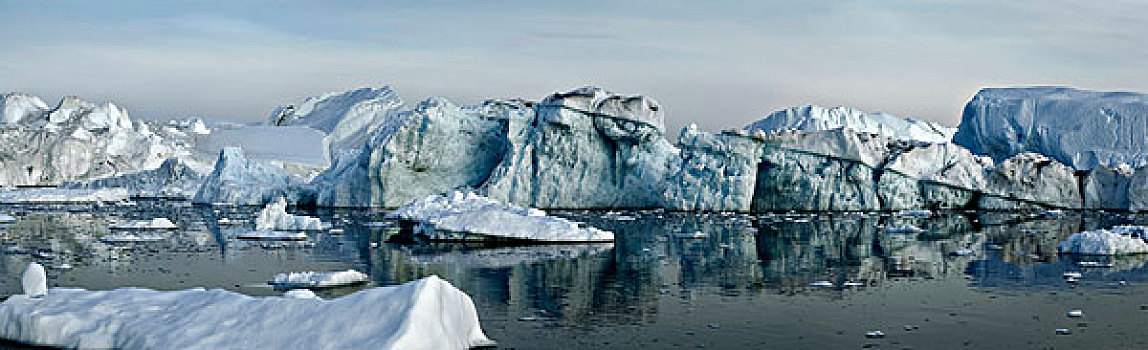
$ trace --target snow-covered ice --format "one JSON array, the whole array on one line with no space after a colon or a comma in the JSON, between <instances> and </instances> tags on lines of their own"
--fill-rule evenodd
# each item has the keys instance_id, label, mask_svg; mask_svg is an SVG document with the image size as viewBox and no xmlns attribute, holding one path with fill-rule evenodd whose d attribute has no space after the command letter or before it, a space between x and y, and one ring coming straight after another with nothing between
<instances>
[{"instance_id":1,"label":"snow-covered ice","mask_svg":"<svg viewBox=\"0 0 1148 350\"><path fill-rule=\"evenodd\" d=\"M332 158L342 151L358 150L364 146L371 132L384 123L389 115L396 112L402 107L403 103L396 93L387 86L376 88L364 88L343 92L333 92L306 98L302 103L278 107L271 112L267 124L274 126L304 126L324 133L324 149Z\"/></svg>"},{"instance_id":2,"label":"snow-covered ice","mask_svg":"<svg viewBox=\"0 0 1148 350\"><path fill-rule=\"evenodd\" d=\"M268 283L278 289L315 288L326 288L352 285L362 283L369 281L369 276L361 272L353 270L345 270L347 271L329 272L294 272L278 274Z\"/></svg>"},{"instance_id":3,"label":"snow-covered ice","mask_svg":"<svg viewBox=\"0 0 1148 350\"><path fill-rule=\"evenodd\" d=\"M13 216L8 214L0 213L0 224L7 223L12 223L16 221L17 219Z\"/></svg>"},{"instance_id":4,"label":"snow-covered ice","mask_svg":"<svg viewBox=\"0 0 1148 350\"><path fill-rule=\"evenodd\" d=\"M73 189L51 188L27 188L23 189L0 190L0 203L7 204L36 203L103 203L128 201L129 197L129 191L118 188L96 189Z\"/></svg>"},{"instance_id":5,"label":"snow-covered ice","mask_svg":"<svg viewBox=\"0 0 1148 350\"><path fill-rule=\"evenodd\" d=\"M255 220L255 230L262 230L289 231L317 231L323 229L323 224L319 218L300 215L294 215L286 212L287 204L285 197L277 197L275 200L267 204L259 213Z\"/></svg>"},{"instance_id":6,"label":"snow-covered ice","mask_svg":"<svg viewBox=\"0 0 1148 350\"><path fill-rule=\"evenodd\" d=\"M781 130L819 131L845 128L860 132L878 134L898 139L942 143L950 141L957 129L932 122L910 118L903 118L879 112L870 113L847 107L835 107L829 108L813 105L793 107L775 112L745 127L746 130L776 131Z\"/></svg>"},{"instance_id":7,"label":"snow-covered ice","mask_svg":"<svg viewBox=\"0 0 1148 350\"><path fill-rule=\"evenodd\" d=\"M123 243L130 243L153 242L162 241L167 239L167 236L155 233L129 232L114 232L100 238L101 242L112 244Z\"/></svg>"},{"instance_id":8,"label":"snow-covered ice","mask_svg":"<svg viewBox=\"0 0 1148 350\"><path fill-rule=\"evenodd\" d=\"M475 194L456 191L445 195L431 195L416 200L390 213L389 217L418 222L416 233L435 238L458 239L491 238L524 240L544 242L613 242L614 233L583 225L563 218L548 216L543 211L509 204Z\"/></svg>"},{"instance_id":9,"label":"snow-covered ice","mask_svg":"<svg viewBox=\"0 0 1148 350\"><path fill-rule=\"evenodd\" d=\"M17 294L0 304L0 338L38 345L69 348L204 348L219 349L260 348L285 349L338 349L361 348L394 349L463 349L494 344L482 331L473 302L468 295L436 276L392 287L373 288L330 300L275 297L251 297L228 291L195 289L180 291L159 291L135 288L126 288L109 291L52 288L40 299Z\"/></svg>"},{"instance_id":10,"label":"snow-covered ice","mask_svg":"<svg viewBox=\"0 0 1148 350\"><path fill-rule=\"evenodd\" d=\"M127 222L123 222L110 225L109 228L113 229L128 230L169 230L179 228L170 219L164 218L156 218L149 220L136 220Z\"/></svg>"},{"instance_id":11,"label":"snow-covered ice","mask_svg":"<svg viewBox=\"0 0 1148 350\"><path fill-rule=\"evenodd\" d=\"M243 232L237 235L237 239L256 240L283 240L288 241L305 240L309 238L305 232L295 231L284 231L262 230Z\"/></svg>"},{"instance_id":12,"label":"snow-covered ice","mask_svg":"<svg viewBox=\"0 0 1148 350\"><path fill-rule=\"evenodd\" d=\"M282 295L286 298L303 299L319 299L319 297L312 291L308 289L292 289L287 291Z\"/></svg>"},{"instance_id":13,"label":"snow-covered ice","mask_svg":"<svg viewBox=\"0 0 1148 350\"><path fill-rule=\"evenodd\" d=\"M1087 255L1112 255L1143 254L1148 253L1148 244L1145 240L1148 235L1148 227L1142 226L1116 226L1110 229L1101 229L1073 234L1057 245L1059 252Z\"/></svg>"}]
</instances>

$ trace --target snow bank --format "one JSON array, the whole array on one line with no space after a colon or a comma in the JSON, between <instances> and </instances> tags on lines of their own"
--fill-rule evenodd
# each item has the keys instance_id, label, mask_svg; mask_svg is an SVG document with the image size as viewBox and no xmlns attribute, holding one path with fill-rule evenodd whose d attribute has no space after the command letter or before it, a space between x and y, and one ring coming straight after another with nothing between
<instances>
[{"instance_id":1,"label":"snow bank","mask_svg":"<svg viewBox=\"0 0 1148 350\"><path fill-rule=\"evenodd\" d=\"M1143 254L1148 253L1148 227L1142 226L1116 226L1110 229L1102 229L1074 234L1058 244L1058 252L1091 255L1112 255Z\"/></svg>"},{"instance_id":2,"label":"snow bank","mask_svg":"<svg viewBox=\"0 0 1148 350\"><path fill-rule=\"evenodd\" d=\"M129 288L106 291L53 288L41 299L16 294L0 304L0 337L29 344L70 348L199 348L236 349L240 348L323 349L373 348L382 349L463 349L494 344L483 334L471 297L434 275L420 280L397 286L370 289L330 300L265 297L257 298L221 290L156 291L147 289Z\"/></svg>"},{"instance_id":3,"label":"snow bank","mask_svg":"<svg viewBox=\"0 0 1148 350\"><path fill-rule=\"evenodd\" d=\"M464 240L477 238L494 238L524 240L546 242L609 242L614 240L613 233L590 227L583 227L578 223L561 218L548 216L540 210L507 204L475 194L456 191L446 195L432 195L414 201L392 212L389 217L419 222L416 233L424 235L431 239Z\"/></svg>"},{"instance_id":4,"label":"snow bank","mask_svg":"<svg viewBox=\"0 0 1148 350\"><path fill-rule=\"evenodd\" d=\"M286 212L287 204L285 197L278 197L272 202L271 202L260 211L255 221L255 230L262 230L293 231L317 231L323 229L323 224L319 218L297 215L293 215Z\"/></svg>"},{"instance_id":5,"label":"snow bank","mask_svg":"<svg viewBox=\"0 0 1148 350\"><path fill-rule=\"evenodd\" d=\"M954 142L969 148L973 152L990 156L998 161L1026 152L1034 152L1048 156L1077 170L1091 169L1100 165L1115 167L1122 163L1137 167L1148 165L1148 128L1148 95L1136 93L1087 91L1061 87L1026 87L1022 88L990 88L979 91L966 106L958 132L954 135Z\"/></svg>"},{"instance_id":6,"label":"snow bank","mask_svg":"<svg viewBox=\"0 0 1148 350\"><path fill-rule=\"evenodd\" d=\"M112 229L131 230L170 230L179 228L173 222L166 218L155 218L151 220L139 220L115 224L108 226Z\"/></svg>"},{"instance_id":7,"label":"snow bank","mask_svg":"<svg viewBox=\"0 0 1148 350\"><path fill-rule=\"evenodd\" d=\"M50 188L30 188L28 189L0 190L0 203L7 204L38 203L99 203L128 201L129 197L128 191L120 188L98 189L72 189Z\"/></svg>"},{"instance_id":8,"label":"snow bank","mask_svg":"<svg viewBox=\"0 0 1148 350\"><path fill-rule=\"evenodd\" d=\"M336 272L294 272L277 274L269 283L277 289L316 288L326 288L352 285L362 283L369 281L369 276L363 273L353 270L347 270Z\"/></svg>"},{"instance_id":9,"label":"snow bank","mask_svg":"<svg viewBox=\"0 0 1148 350\"><path fill-rule=\"evenodd\" d=\"M949 143L957 129L932 122L908 118L903 118L879 112L870 113L847 107L835 107L829 108L813 105L794 107L774 112L768 116L745 127L745 130L779 131L786 130L820 131L844 128L859 132L878 134L898 139L942 143Z\"/></svg>"}]
</instances>

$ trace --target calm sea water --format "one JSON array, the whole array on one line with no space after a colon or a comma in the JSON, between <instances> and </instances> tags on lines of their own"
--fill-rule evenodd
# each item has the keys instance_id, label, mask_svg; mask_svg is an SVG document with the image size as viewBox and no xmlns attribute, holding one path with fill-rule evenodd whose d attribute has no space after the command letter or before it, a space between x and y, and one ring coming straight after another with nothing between
<instances>
[{"instance_id":1,"label":"calm sea water","mask_svg":"<svg viewBox=\"0 0 1148 350\"><path fill-rule=\"evenodd\" d=\"M221 288L251 295L280 295L265 283L278 272L356 269L372 275L371 285L322 291L321 296L331 298L368 287L393 285L437 274L473 297L485 332L503 348L537 349L678 348L758 349L767 348L1148 348L1148 257L1108 258L1057 255L1056 243L1074 232L1120 224L1148 224L1148 216L1107 213L938 213L926 218L875 213L736 215L655 212L562 211L553 213L617 232L615 244L508 246L445 244L398 245L384 242L395 230L380 211L309 211L345 231L341 234L314 233L306 243L245 242L233 238L252 226L220 226L217 219L251 220L257 208L195 207L182 202L141 201L131 206L5 206L0 212L18 215L18 223L3 225L0 286L2 295L19 294L18 274L26 263L36 259L49 267L49 285L103 290L131 286L170 290L198 287ZM160 242L129 244L100 243L111 220L170 218L182 227ZM908 225L923 228L924 233L888 233L885 228ZM1064 272L1080 272L1085 277L1073 285L1064 280ZM1084 318L1066 318L1067 310L1084 310ZM884 338L866 338L866 331L884 331ZM1098 262L1111 267L1082 267L1080 261ZM1071 330L1071 335L1056 335L1059 328Z\"/></svg>"}]
</instances>

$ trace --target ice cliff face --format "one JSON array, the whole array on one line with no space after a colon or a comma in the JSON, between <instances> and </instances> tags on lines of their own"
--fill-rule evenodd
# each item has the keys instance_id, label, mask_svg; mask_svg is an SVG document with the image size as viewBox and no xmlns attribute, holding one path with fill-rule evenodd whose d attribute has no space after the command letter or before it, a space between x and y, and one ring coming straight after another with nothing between
<instances>
[{"instance_id":1,"label":"ice cliff face","mask_svg":"<svg viewBox=\"0 0 1148 350\"><path fill-rule=\"evenodd\" d=\"M1045 155L1079 170L1091 169L1101 165L1115 167L1122 163L1137 167L1148 165L1148 103L1148 95L1122 92L1098 92L1056 87L1032 87L1028 88L997 88L983 89L966 105L959 129L953 141L976 153L990 156L999 161L1020 153L1033 152Z\"/></svg>"},{"instance_id":2,"label":"ice cliff face","mask_svg":"<svg viewBox=\"0 0 1148 350\"><path fill-rule=\"evenodd\" d=\"M125 174L158 167L168 158L189 156L191 139L186 128L157 122L133 121L124 110L111 103L96 104L71 96L64 98L56 108L48 110L37 97L19 94L6 94L1 105L5 122L0 128L0 178L1 186L58 185L66 181L81 181Z\"/></svg>"},{"instance_id":3,"label":"ice cliff face","mask_svg":"<svg viewBox=\"0 0 1148 350\"><path fill-rule=\"evenodd\" d=\"M323 174L314 181L318 190L318 204L323 206L382 207L398 207L412 200L431 194L444 193L457 188L474 188L483 184L506 153L509 146L507 135L511 124L520 125L533 116L533 112L520 103L491 101L475 107L460 107L440 98L433 98L422 102L412 110L394 114L378 127L363 149L356 154L344 154Z\"/></svg>"},{"instance_id":4,"label":"ice cliff face","mask_svg":"<svg viewBox=\"0 0 1148 350\"><path fill-rule=\"evenodd\" d=\"M666 176L677 160L677 149L664 138L663 114L656 102L642 96L617 95L595 88L582 88L565 93L553 94L534 107L535 118L528 125L510 130L510 147L483 187L486 196L515 204L541 208L644 208L661 206Z\"/></svg>"},{"instance_id":5,"label":"ice cliff face","mask_svg":"<svg viewBox=\"0 0 1148 350\"><path fill-rule=\"evenodd\" d=\"M813 105L794 107L775 112L745 127L749 131L760 130L768 132L785 130L822 131L840 128L845 128L864 133L871 133L904 140L912 140L936 143L945 143L950 141L957 129L932 122L907 118L903 118L883 113L870 113L847 107L835 107L829 108Z\"/></svg>"}]
</instances>

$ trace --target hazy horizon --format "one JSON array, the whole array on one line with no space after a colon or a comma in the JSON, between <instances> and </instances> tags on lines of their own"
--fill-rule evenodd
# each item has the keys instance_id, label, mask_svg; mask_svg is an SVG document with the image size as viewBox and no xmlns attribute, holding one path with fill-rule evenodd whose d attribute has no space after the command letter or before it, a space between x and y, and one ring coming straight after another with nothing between
<instances>
[{"instance_id":1,"label":"hazy horizon","mask_svg":"<svg viewBox=\"0 0 1148 350\"><path fill-rule=\"evenodd\" d=\"M6 49L0 60L0 92L28 92L53 105L62 95L78 95L90 100L117 102L137 117L160 119L198 117L246 122L262 120L275 106L297 102L308 96L369 86L390 85L410 106L430 96L442 96L462 105L490 98L541 98L550 93L592 84L615 92L651 96L664 106L670 133L691 122L709 130L740 127L775 110L802 105L846 106L957 125L963 104L982 87L1053 85L1108 91L1148 91L1148 74L1141 59L1148 54L1148 23L1138 19L1148 4L1132 1L1080 4L1066 0L1002 2L980 1L826 1L813 4L649 1L540 4L516 1L482 5L462 2L425 2L312 4L305 2L195 2L159 3L128 1L111 4L70 1L23 2L0 0L0 42Z\"/></svg>"}]
</instances>

